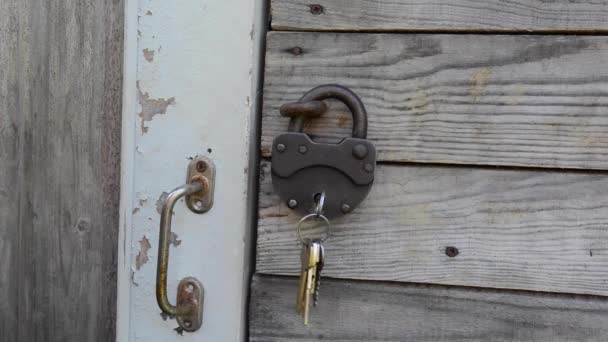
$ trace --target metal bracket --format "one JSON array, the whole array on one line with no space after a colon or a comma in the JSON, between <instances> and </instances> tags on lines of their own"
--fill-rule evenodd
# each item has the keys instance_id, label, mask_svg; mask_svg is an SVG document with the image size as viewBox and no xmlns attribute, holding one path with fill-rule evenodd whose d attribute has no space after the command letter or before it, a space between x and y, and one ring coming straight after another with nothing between
<instances>
[{"instance_id":1,"label":"metal bracket","mask_svg":"<svg viewBox=\"0 0 608 342\"><path fill-rule=\"evenodd\" d=\"M196 278L188 277L181 280L178 286L177 291L176 306L178 314L176 317L177 322L180 328L188 332L193 332L197 330L202 326L203 318L204 290L202 285Z\"/></svg>"},{"instance_id":2,"label":"metal bracket","mask_svg":"<svg viewBox=\"0 0 608 342\"><path fill-rule=\"evenodd\" d=\"M210 210L213 205L215 178L215 166L209 158L197 156L189 164L187 170L187 183L201 183L203 186L203 190L186 196L186 204L191 211L201 214Z\"/></svg>"}]
</instances>

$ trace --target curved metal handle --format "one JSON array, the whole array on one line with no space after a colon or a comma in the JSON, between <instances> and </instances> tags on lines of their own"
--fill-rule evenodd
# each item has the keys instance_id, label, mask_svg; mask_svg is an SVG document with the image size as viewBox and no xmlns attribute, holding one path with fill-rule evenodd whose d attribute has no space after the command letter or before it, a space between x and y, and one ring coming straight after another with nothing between
<instances>
[{"instance_id":1,"label":"curved metal handle","mask_svg":"<svg viewBox=\"0 0 608 342\"><path fill-rule=\"evenodd\" d=\"M321 101L327 99L336 99L341 101L352 111L353 121L352 138L366 139L368 122L367 117L367 112L363 103L359 97L350 89L340 85L334 84L328 84L316 87L310 90L301 97L297 102L284 104L280 109L281 114L285 116L291 117L288 131L293 132L302 132L304 124L305 117L315 117L320 115L327 110L327 106Z\"/></svg>"},{"instance_id":2,"label":"curved metal handle","mask_svg":"<svg viewBox=\"0 0 608 342\"><path fill-rule=\"evenodd\" d=\"M189 183L181 186L173 190L166 198L162 205L159 240L157 268L156 291L156 296L159 307L166 314L172 316L177 316L190 313L191 308L184 308L189 312L179 312L177 307L169 303L167 292L167 280L171 226L173 209L178 200L183 197L201 191L204 186L200 183Z\"/></svg>"},{"instance_id":3,"label":"curved metal handle","mask_svg":"<svg viewBox=\"0 0 608 342\"><path fill-rule=\"evenodd\" d=\"M175 317L179 325L178 332L185 331L192 332L198 330L202 324L204 293L203 286L196 278L188 277L181 280L178 286L176 304L172 305L169 301L167 293L167 284L171 226L173 210L179 199L185 196L188 208L195 213L203 213L209 210L213 204L213 186L215 175L215 168L211 160L204 157L197 157L189 164L188 169L187 183L171 191L163 201L161 213L157 265L156 290L156 297L158 305L163 313L171 317Z\"/></svg>"}]
</instances>

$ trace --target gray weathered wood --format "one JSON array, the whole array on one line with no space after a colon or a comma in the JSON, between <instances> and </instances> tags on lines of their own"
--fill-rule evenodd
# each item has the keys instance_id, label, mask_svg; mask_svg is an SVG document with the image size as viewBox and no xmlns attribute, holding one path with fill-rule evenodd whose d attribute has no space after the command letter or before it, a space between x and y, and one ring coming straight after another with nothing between
<instances>
[{"instance_id":1,"label":"gray weathered wood","mask_svg":"<svg viewBox=\"0 0 608 342\"><path fill-rule=\"evenodd\" d=\"M347 216L333 220L331 237L326 244L327 258L323 273L330 277L375 280L384 280L572 293L608 295L608 215L608 176L604 173L560 172L409 165L377 165L374 188L368 198L355 210ZM300 217L285 206L272 190L269 162L262 162L257 253L257 272L273 274L293 275L299 273L300 261L299 247L294 228ZM460 253L455 257L446 256L446 247L456 247Z\"/></svg>"},{"instance_id":2,"label":"gray weathered wood","mask_svg":"<svg viewBox=\"0 0 608 342\"><path fill-rule=\"evenodd\" d=\"M118 224L122 58L123 44L123 1L85 0L32 1L28 0L1 0L0 8L0 341L114 341L116 310L116 264Z\"/></svg>"},{"instance_id":3,"label":"gray weathered wood","mask_svg":"<svg viewBox=\"0 0 608 342\"><path fill-rule=\"evenodd\" d=\"M271 0L272 26L274 30L385 31L491 31L526 32L530 31L553 32L608 32L608 2L604 0L595 1L589 0L574 1L562 0L553 1L529 0L504 1L500 0L402 0L396 1L376 0ZM323 5L323 14L316 14L311 11L311 4Z\"/></svg>"},{"instance_id":4,"label":"gray weathered wood","mask_svg":"<svg viewBox=\"0 0 608 342\"><path fill-rule=\"evenodd\" d=\"M272 138L287 129L287 118L281 118L277 108L283 103L296 100L308 89L326 83L338 83L350 87L362 98L369 112L369 138L377 145L380 161L402 161L595 169L608 169L608 42L608 38L592 36L376 34L302 33L277 32L268 34L262 132L262 154L269 157ZM330 113L310 123L308 129L322 140L334 141L348 134L351 124L350 114L344 107L334 105Z\"/></svg>"},{"instance_id":5,"label":"gray weathered wood","mask_svg":"<svg viewBox=\"0 0 608 342\"><path fill-rule=\"evenodd\" d=\"M594 297L486 290L437 286L352 281L322 280L319 305L312 309L311 322L307 328L294 310L298 279L257 275L253 277L250 311L250 341L269 342L300 341L404 341L590 341L604 341L608 335L608 302L605 298Z\"/></svg>"}]
</instances>

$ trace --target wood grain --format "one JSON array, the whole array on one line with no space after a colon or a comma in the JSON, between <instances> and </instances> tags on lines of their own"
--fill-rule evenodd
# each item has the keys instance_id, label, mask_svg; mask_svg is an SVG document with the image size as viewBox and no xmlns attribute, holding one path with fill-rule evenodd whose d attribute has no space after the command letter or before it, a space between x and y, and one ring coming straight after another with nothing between
<instances>
[{"instance_id":1,"label":"wood grain","mask_svg":"<svg viewBox=\"0 0 608 342\"><path fill-rule=\"evenodd\" d=\"M559 0L555 1L531 0L504 1L498 0L430 0L426 1L406 0L393 1L381 0L271 0L272 28L276 30L363 31L458 31L529 32L533 31L548 32L608 32L608 2L603 0L597 1L585 0L577 1ZM321 15L310 8L312 4L323 6Z\"/></svg>"},{"instance_id":2,"label":"wood grain","mask_svg":"<svg viewBox=\"0 0 608 342\"><path fill-rule=\"evenodd\" d=\"M375 184L368 198L349 215L333 220L331 237L326 244L327 259L323 272L327 277L372 280L400 281L583 294L608 295L608 216L607 177L606 173L562 172L412 165L378 165L375 176ZM262 162L261 167L257 253L257 272L282 275L298 275L300 264L300 247L294 230L300 217L283 204L272 190L269 162ZM454 257L446 256L446 247L455 247L459 254Z\"/></svg>"},{"instance_id":3,"label":"wood grain","mask_svg":"<svg viewBox=\"0 0 608 342\"><path fill-rule=\"evenodd\" d=\"M294 305L298 279L258 275L253 277L250 311L250 342L316 341L320 340L345 342L366 341L551 341L603 341L608 334L607 318L608 304L605 298L474 289L437 286L371 282L359 282L323 279L318 307L312 308L311 321L308 327L304 326L301 319L295 312Z\"/></svg>"},{"instance_id":4,"label":"wood grain","mask_svg":"<svg viewBox=\"0 0 608 342\"><path fill-rule=\"evenodd\" d=\"M271 32L268 37L266 63L261 147L263 156L269 157L272 139L287 129L288 119L280 116L278 108L281 104L297 100L305 91L324 83L337 83L349 87L361 97L369 112L369 137L377 146L380 161L522 166L608 170L608 67L608 38L599 36L372 34ZM350 133L351 121L350 114L344 106L330 102L331 110L323 118L310 121L306 129L320 141L336 141Z\"/></svg>"},{"instance_id":5,"label":"wood grain","mask_svg":"<svg viewBox=\"0 0 608 342\"><path fill-rule=\"evenodd\" d=\"M116 312L116 262L118 223L122 61L123 39L123 1L88 0L84 1L62 0L54 1L2 0L0 7L0 270L0 341L114 341Z\"/></svg>"}]
</instances>

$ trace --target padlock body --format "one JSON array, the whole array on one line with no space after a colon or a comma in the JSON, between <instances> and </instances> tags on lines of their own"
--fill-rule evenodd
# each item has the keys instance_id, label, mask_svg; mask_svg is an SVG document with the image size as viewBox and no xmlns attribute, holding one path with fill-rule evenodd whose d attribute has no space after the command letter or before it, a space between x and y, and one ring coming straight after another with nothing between
<instances>
[{"instance_id":1,"label":"padlock body","mask_svg":"<svg viewBox=\"0 0 608 342\"><path fill-rule=\"evenodd\" d=\"M376 160L376 150L372 143L366 139L346 138L337 144L319 143L313 141L304 133L289 132L277 136L273 143L272 166L272 175L274 188L286 205L302 214L314 213L316 205L315 196L325 192L326 198L323 210L324 215L330 218L335 217L349 213L363 201L369 192L373 183Z\"/></svg>"}]
</instances>

